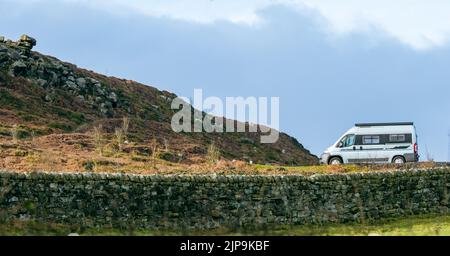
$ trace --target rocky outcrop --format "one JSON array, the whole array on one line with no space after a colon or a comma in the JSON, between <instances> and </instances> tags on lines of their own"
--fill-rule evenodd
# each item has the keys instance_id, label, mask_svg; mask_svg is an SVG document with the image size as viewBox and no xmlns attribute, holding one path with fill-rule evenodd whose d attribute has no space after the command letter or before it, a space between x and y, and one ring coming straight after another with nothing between
<instances>
[{"instance_id":1,"label":"rocky outcrop","mask_svg":"<svg viewBox=\"0 0 450 256\"><path fill-rule=\"evenodd\" d=\"M0 43L4 43L8 46L12 47L16 47L22 50L24 54L30 55L29 54L30 52L35 45L36 47L37 42L35 39L27 35L22 35L19 39L18 41L6 40L5 42L5 38L4 36L0 36Z\"/></svg>"},{"instance_id":2,"label":"rocky outcrop","mask_svg":"<svg viewBox=\"0 0 450 256\"><path fill-rule=\"evenodd\" d=\"M35 46L36 46L36 41L35 39L31 37L26 35L22 35L18 41L17 44L18 47L22 47L22 48L30 50Z\"/></svg>"},{"instance_id":3,"label":"rocky outcrop","mask_svg":"<svg viewBox=\"0 0 450 256\"><path fill-rule=\"evenodd\" d=\"M88 77L75 73L72 65L64 63L56 59L36 53L32 53L31 50L36 44L36 39L23 34L17 42L10 41L0 40L0 69L6 70L8 74L14 77L26 77L41 87L46 89L47 93L43 100L51 103L55 97L55 89L62 89L67 91L79 100L92 107L98 110L101 114L106 116L110 115L114 108L120 104L117 94L113 90L94 78Z\"/></svg>"}]
</instances>

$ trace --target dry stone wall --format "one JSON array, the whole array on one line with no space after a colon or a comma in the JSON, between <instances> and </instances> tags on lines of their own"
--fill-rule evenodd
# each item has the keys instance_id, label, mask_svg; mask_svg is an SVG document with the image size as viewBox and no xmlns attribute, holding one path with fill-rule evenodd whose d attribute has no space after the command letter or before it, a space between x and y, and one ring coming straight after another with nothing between
<instances>
[{"instance_id":1,"label":"dry stone wall","mask_svg":"<svg viewBox=\"0 0 450 256\"><path fill-rule=\"evenodd\" d=\"M95 227L101 226L121 228L174 229L209 229L221 227L237 228L284 224L298 224L363 221L367 222L382 218L428 213L448 213L450 177L450 169L441 168L433 170L415 170L388 172L305 176L171 176L151 175L147 176L116 174L72 174L38 173L26 174L0 171L0 212L3 218L31 219Z\"/></svg>"}]
</instances>

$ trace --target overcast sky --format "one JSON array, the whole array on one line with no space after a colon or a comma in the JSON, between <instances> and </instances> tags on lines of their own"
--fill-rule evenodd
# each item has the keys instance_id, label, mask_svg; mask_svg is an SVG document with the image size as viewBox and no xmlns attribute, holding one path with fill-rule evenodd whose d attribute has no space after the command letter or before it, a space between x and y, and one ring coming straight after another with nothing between
<instances>
[{"instance_id":1,"label":"overcast sky","mask_svg":"<svg viewBox=\"0 0 450 256\"><path fill-rule=\"evenodd\" d=\"M450 1L386 0L271 0L111 0L0 0L0 34L16 40L21 34L29 34L38 40L37 50L100 73L131 79L188 97L192 96L194 88L202 88L207 96L280 96L280 128L296 138L315 154L319 154L356 122L415 121L419 132L422 160L428 154L436 160L447 160L447 152L450 105Z\"/></svg>"}]
</instances>

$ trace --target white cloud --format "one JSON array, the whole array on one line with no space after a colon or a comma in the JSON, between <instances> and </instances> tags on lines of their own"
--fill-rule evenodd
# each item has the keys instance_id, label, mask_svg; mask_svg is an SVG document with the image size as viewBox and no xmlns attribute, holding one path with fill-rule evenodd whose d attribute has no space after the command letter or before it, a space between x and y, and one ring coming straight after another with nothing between
<instances>
[{"instance_id":1,"label":"white cloud","mask_svg":"<svg viewBox=\"0 0 450 256\"><path fill-rule=\"evenodd\" d=\"M253 25L262 22L264 18L259 15L261 10L276 4L284 5L299 11L309 8L321 15L328 23L327 29L339 35L354 32L373 32L371 28L375 27L379 30L384 31L392 37L416 49L426 49L447 44L450 39L450 1L445 0L324 0L53 0L87 5L91 7L123 14L137 13L157 17L165 17L202 23L210 23L220 20L224 20L240 24ZM33 0L32 2L39 1L53 1L51 0ZM21 2L30 2L25 0Z\"/></svg>"},{"instance_id":2,"label":"white cloud","mask_svg":"<svg viewBox=\"0 0 450 256\"><path fill-rule=\"evenodd\" d=\"M387 0L368 0L364 1L352 0L335 1L331 0L304 0L303 3L319 12L328 21L333 31L338 34L356 31L367 31L369 27L374 26L386 32L391 36L408 45L416 49L425 49L446 44L450 38L450 1L442 0L397 0L393 1Z\"/></svg>"}]
</instances>

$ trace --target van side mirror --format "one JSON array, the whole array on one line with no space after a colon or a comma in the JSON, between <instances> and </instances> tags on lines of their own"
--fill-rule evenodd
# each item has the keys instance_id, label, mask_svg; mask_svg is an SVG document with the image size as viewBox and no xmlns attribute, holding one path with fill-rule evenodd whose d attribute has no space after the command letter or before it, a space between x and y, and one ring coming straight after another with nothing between
<instances>
[{"instance_id":1,"label":"van side mirror","mask_svg":"<svg viewBox=\"0 0 450 256\"><path fill-rule=\"evenodd\" d=\"M344 146L343 142L339 142L338 144L338 148L342 148Z\"/></svg>"}]
</instances>

